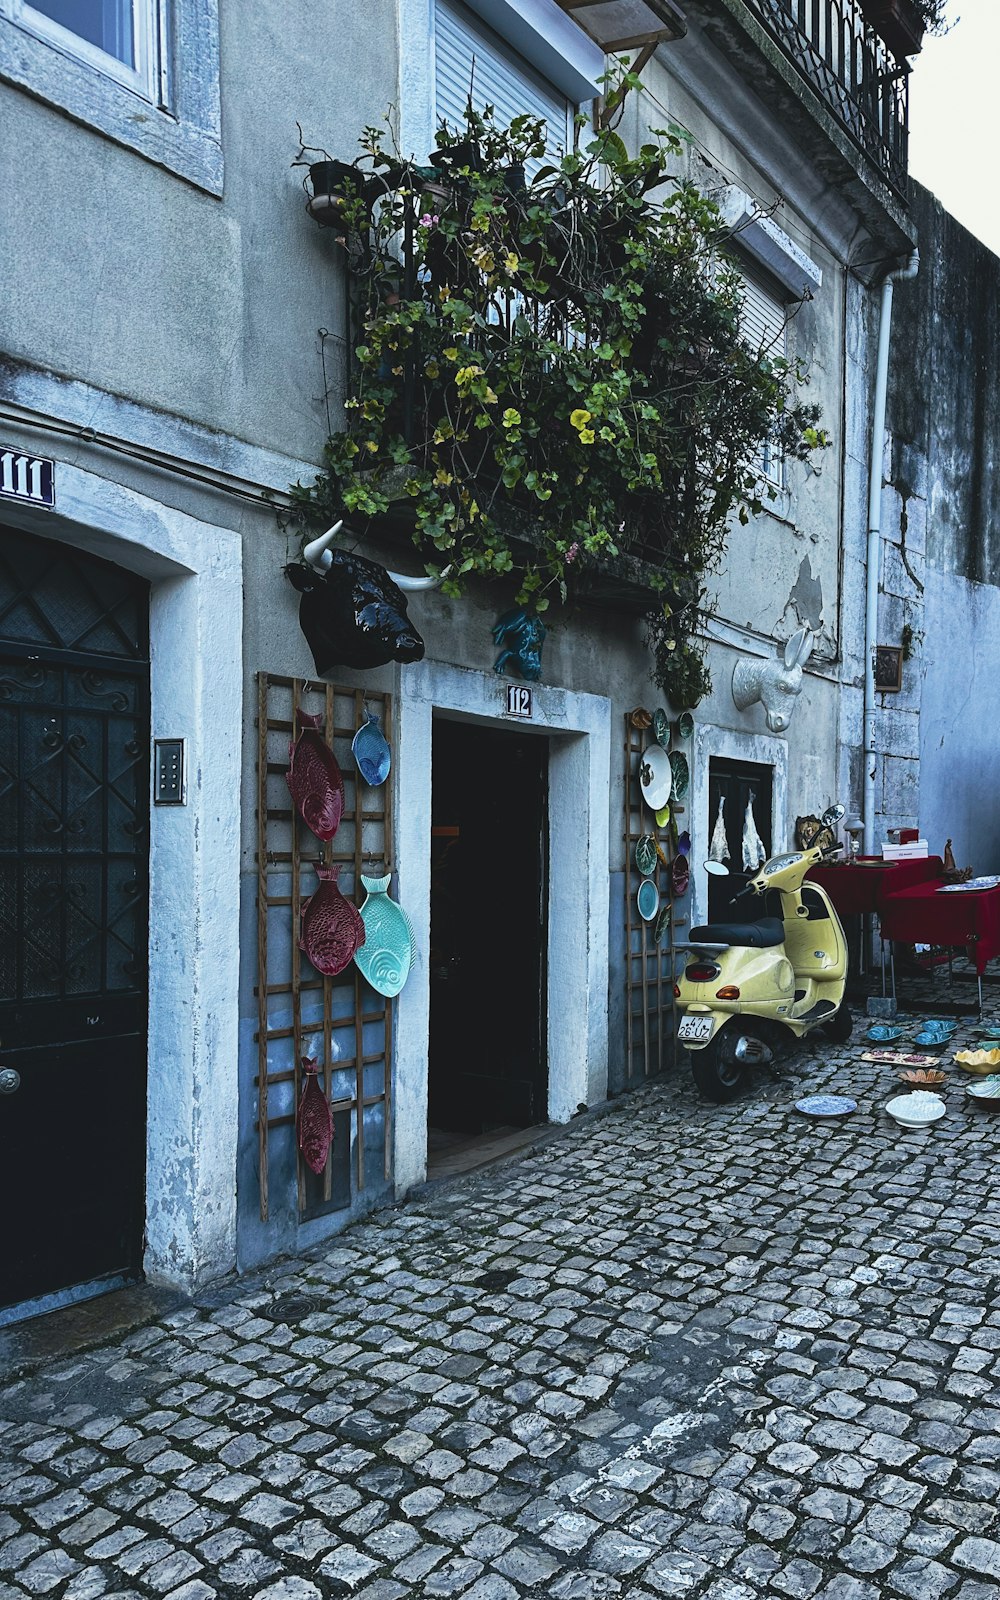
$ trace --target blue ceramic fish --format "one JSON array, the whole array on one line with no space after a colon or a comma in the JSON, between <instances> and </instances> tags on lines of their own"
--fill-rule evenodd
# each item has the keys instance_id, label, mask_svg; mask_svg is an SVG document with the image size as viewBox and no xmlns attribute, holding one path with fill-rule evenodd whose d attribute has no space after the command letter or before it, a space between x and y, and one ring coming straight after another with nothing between
<instances>
[{"instance_id":1,"label":"blue ceramic fish","mask_svg":"<svg viewBox=\"0 0 1000 1600\"><path fill-rule=\"evenodd\" d=\"M352 750L359 770L366 783L373 788L381 785L387 777L391 766L391 749L381 729L379 716L366 710L365 721L355 734L352 744Z\"/></svg>"}]
</instances>

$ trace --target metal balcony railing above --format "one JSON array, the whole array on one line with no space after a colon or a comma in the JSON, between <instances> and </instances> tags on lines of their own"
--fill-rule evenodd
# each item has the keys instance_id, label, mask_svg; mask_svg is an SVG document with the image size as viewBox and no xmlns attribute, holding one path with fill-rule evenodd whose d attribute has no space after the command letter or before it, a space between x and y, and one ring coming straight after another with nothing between
<instances>
[{"instance_id":1,"label":"metal balcony railing above","mask_svg":"<svg viewBox=\"0 0 1000 1600\"><path fill-rule=\"evenodd\" d=\"M865 20L859 0L743 0L746 6L775 40L803 78L817 91L857 146L872 160L886 181L904 198L907 184L908 108L908 64L897 60Z\"/></svg>"}]
</instances>

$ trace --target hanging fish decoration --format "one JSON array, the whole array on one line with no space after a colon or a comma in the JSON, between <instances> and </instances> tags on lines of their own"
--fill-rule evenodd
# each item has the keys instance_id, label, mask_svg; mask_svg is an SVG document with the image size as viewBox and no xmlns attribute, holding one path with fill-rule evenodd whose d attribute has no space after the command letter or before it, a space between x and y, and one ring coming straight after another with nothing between
<instances>
[{"instance_id":1,"label":"hanging fish decoration","mask_svg":"<svg viewBox=\"0 0 1000 1600\"><path fill-rule=\"evenodd\" d=\"M303 1058L301 1063L305 1077L304 1087L297 1110L297 1131L298 1147L305 1163L315 1175L323 1174L333 1143L333 1120L330 1105L319 1083L319 1064L311 1058Z\"/></svg>"},{"instance_id":2,"label":"hanging fish decoration","mask_svg":"<svg viewBox=\"0 0 1000 1600\"><path fill-rule=\"evenodd\" d=\"M381 995L391 998L398 994L406 982L414 954L415 944L412 926L403 908L388 896L391 875L373 879L362 874L361 882L368 894L360 913L365 931L364 944L354 955L355 963L369 984Z\"/></svg>"},{"instance_id":3,"label":"hanging fish decoration","mask_svg":"<svg viewBox=\"0 0 1000 1600\"><path fill-rule=\"evenodd\" d=\"M365 782L372 787L380 786L387 778L391 765L391 751L380 725L380 716L365 709L365 721L355 734L352 744L352 749L357 766Z\"/></svg>"},{"instance_id":4,"label":"hanging fish decoration","mask_svg":"<svg viewBox=\"0 0 1000 1600\"><path fill-rule=\"evenodd\" d=\"M295 720L301 731L290 747L290 766L286 776L287 785L299 815L318 839L328 841L336 835L344 810L344 782L340 769L332 750L320 734L321 718L298 709Z\"/></svg>"},{"instance_id":5,"label":"hanging fish decoration","mask_svg":"<svg viewBox=\"0 0 1000 1600\"><path fill-rule=\"evenodd\" d=\"M757 830L753 812L754 792L750 791L745 813L742 843L743 870L755 873L768 857Z\"/></svg>"},{"instance_id":6,"label":"hanging fish decoration","mask_svg":"<svg viewBox=\"0 0 1000 1600\"><path fill-rule=\"evenodd\" d=\"M316 867L316 873L321 883L315 893L302 904L300 946L315 969L326 976L335 977L347 967L357 951L365 942L365 928L357 909L342 894L337 883L339 865L330 867Z\"/></svg>"},{"instance_id":7,"label":"hanging fish decoration","mask_svg":"<svg viewBox=\"0 0 1000 1600\"><path fill-rule=\"evenodd\" d=\"M707 859L720 863L731 860L724 818L724 810L725 802L724 797L720 796L717 817L713 832Z\"/></svg>"}]
</instances>

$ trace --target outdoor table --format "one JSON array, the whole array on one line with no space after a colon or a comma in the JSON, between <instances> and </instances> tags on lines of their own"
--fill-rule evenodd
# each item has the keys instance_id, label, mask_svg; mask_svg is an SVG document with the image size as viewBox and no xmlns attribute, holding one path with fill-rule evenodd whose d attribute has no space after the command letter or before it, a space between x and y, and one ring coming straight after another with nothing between
<instances>
[{"instance_id":1,"label":"outdoor table","mask_svg":"<svg viewBox=\"0 0 1000 1600\"><path fill-rule=\"evenodd\" d=\"M900 864L895 862L883 862L881 858L863 857L863 861L877 861L878 865L862 866L845 863L832 863L815 866L809 870L806 881L815 883L826 890L840 918L858 915L878 914L882 884L887 876L895 872Z\"/></svg>"},{"instance_id":2,"label":"outdoor table","mask_svg":"<svg viewBox=\"0 0 1000 1600\"><path fill-rule=\"evenodd\" d=\"M883 937L898 942L964 947L977 975L980 1009L982 1005L982 975L989 961L1000 955L1000 886L990 889L943 894L938 892L943 885L941 858L928 858L938 867L936 876L897 887L883 895L880 912Z\"/></svg>"}]
</instances>

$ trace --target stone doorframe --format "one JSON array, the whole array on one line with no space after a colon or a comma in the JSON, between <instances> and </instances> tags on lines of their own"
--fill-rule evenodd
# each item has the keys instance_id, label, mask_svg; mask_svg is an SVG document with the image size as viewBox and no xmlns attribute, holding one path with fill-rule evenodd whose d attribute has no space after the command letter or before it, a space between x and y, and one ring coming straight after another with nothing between
<instances>
[{"instance_id":1,"label":"stone doorframe","mask_svg":"<svg viewBox=\"0 0 1000 1600\"><path fill-rule=\"evenodd\" d=\"M693 757L693 779L691 787L691 832L692 893L691 926L698 926L708 921L708 875L702 866L708 852L714 818L708 818L709 794L709 765L712 758L721 758L771 767L772 771L772 850L776 854L786 849L788 792L788 746L784 740L756 734L748 734L709 724L696 725Z\"/></svg>"},{"instance_id":2,"label":"stone doorframe","mask_svg":"<svg viewBox=\"0 0 1000 1600\"><path fill-rule=\"evenodd\" d=\"M435 712L479 725L547 735L549 740L548 787L549 834L546 1039L549 1121L566 1123L583 1103L591 1105L606 1098L608 1073L609 813L612 711L609 698L542 685L534 686L531 723L506 717L506 681L493 674L425 661L401 670L398 698L397 837L399 897L413 924L417 954L397 1008L394 1074L393 1154L396 1190L399 1195L426 1177L430 988L429 977L431 864L432 726ZM488 861L484 863L479 889L486 914L492 888Z\"/></svg>"},{"instance_id":3,"label":"stone doorframe","mask_svg":"<svg viewBox=\"0 0 1000 1600\"><path fill-rule=\"evenodd\" d=\"M148 1067L145 1274L150 1281L189 1291L235 1266L235 1193L238 1105L239 852L242 725L242 548L239 534L192 517L96 474L57 462L57 510L42 510L4 501L1 520L32 534L61 541L117 564L150 580L151 736L185 739L187 805L151 808Z\"/></svg>"}]
</instances>

